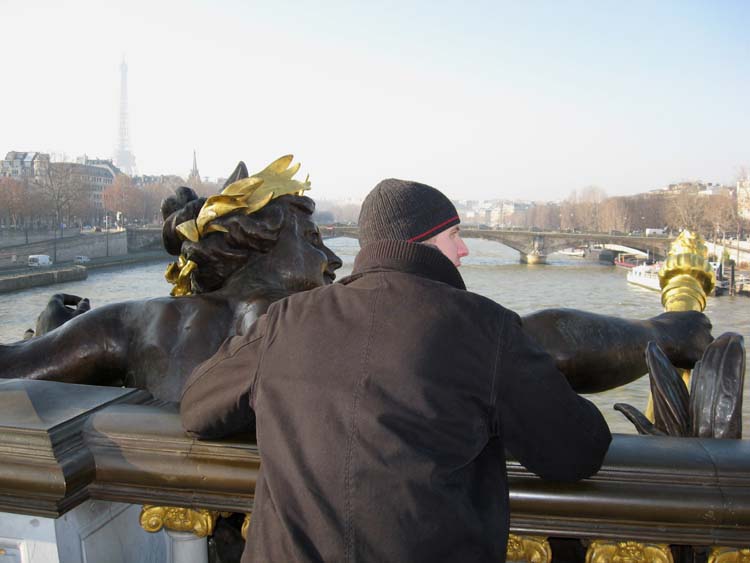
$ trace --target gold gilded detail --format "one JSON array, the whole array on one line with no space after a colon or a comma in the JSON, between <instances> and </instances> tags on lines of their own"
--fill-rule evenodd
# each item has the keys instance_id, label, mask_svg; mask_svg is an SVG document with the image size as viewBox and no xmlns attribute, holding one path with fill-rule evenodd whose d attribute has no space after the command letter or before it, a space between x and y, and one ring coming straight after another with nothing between
<instances>
[{"instance_id":1,"label":"gold gilded detail","mask_svg":"<svg viewBox=\"0 0 750 563\"><path fill-rule=\"evenodd\" d=\"M273 199L290 194L302 195L304 191L310 189L309 177L303 182L292 179L299 169L300 163L290 167L293 155L286 155L274 161L263 170L247 178L240 179L228 186L219 194L209 197L203 205L194 223L198 238L210 231L208 227L216 218L238 211L244 214L251 214L264 207ZM185 231L192 234L194 226L190 225ZM177 232L182 232L179 226Z\"/></svg>"},{"instance_id":2,"label":"gold gilded detail","mask_svg":"<svg viewBox=\"0 0 750 563\"><path fill-rule=\"evenodd\" d=\"M596 540L591 542L587 551L585 563L674 563L672 555L668 545L664 544L643 543L632 541L618 541Z\"/></svg>"},{"instance_id":3,"label":"gold gilded detail","mask_svg":"<svg viewBox=\"0 0 750 563\"><path fill-rule=\"evenodd\" d=\"M662 301L665 311L704 311L706 304L706 295L710 293L715 285L715 275L707 259L707 249L701 236L684 230L671 245L666 262L659 273L660 285L662 289Z\"/></svg>"},{"instance_id":4,"label":"gold gilded detail","mask_svg":"<svg viewBox=\"0 0 750 563\"><path fill-rule=\"evenodd\" d=\"M508 541L506 560L508 562L541 563L550 563L552 559L552 552L547 538L538 536L521 536L514 534L509 534Z\"/></svg>"},{"instance_id":5,"label":"gold gilded detail","mask_svg":"<svg viewBox=\"0 0 750 563\"><path fill-rule=\"evenodd\" d=\"M708 559L708 563L750 563L750 548L717 547L712 548L712 549Z\"/></svg>"},{"instance_id":6,"label":"gold gilded detail","mask_svg":"<svg viewBox=\"0 0 750 563\"><path fill-rule=\"evenodd\" d=\"M212 534L219 512L200 509L191 509L187 508L144 505L141 512L140 521L141 527L148 532L157 532L163 528L175 531L194 533L197 537L205 537Z\"/></svg>"},{"instance_id":7,"label":"gold gilded detail","mask_svg":"<svg viewBox=\"0 0 750 563\"><path fill-rule=\"evenodd\" d=\"M249 527L251 520L251 514L246 512L245 517L243 523L241 527L241 535L243 539L247 540L247 535Z\"/></svg>"},{"instance_id":8,"label":"gold gilded detail","mask_svg":"<svg viewBox=\"0 0 750 563\"><path fill-rule=\"evenodd\" d=\"M197 268L197 264L191 260L186 260L181 254L176 262L170 264L167 268L165 275L166 280L174 286L170 294L175 297L189 295L192 293L191 274Z\"/></svg>"},{"instance_id":9,"label":"gold gilded detail","mask_svg":"<svg viewBox=\"0 0 750 563\"><path fill-rule=\"evenodd\" d=\"M704 241L700 235L685 230L671 243L667 258L659 274L662 304L666 312L695 311L701 312L705 310L706 304L706 297L713 289L716 281L714 272L707 258L708 252ZM650 421L654 422L653 401L650 393L645 414ZM689 390L690 370L680 370L684 382Z\"/></svg>"},{"instance_id":10,"label":"gold gilded detail","mask_svg":"<svg viewBox=\"0 0 750 563\"><path fill-rule=\"evenodd\" d=\"M203 236L213 232L228 232L227 228L213 222L218 218L231 213L237 212L248 215L261 209L274 199L284 195L301 195L312 187L308 177L303 181L294 180L293 177L299 169L300 163L291 166L293 155L285 155L274 161L264 169L247 178L239 179L223 189L221 193L209 197L202 206L196 219L185 221L175 228L181 239L197 243ZM192 273L198 266L182 254L177 262L170 264L165 274L167 281L174 285L171 295L177 297L192 294L190 279Z\"/></svg>"}]
</instances>

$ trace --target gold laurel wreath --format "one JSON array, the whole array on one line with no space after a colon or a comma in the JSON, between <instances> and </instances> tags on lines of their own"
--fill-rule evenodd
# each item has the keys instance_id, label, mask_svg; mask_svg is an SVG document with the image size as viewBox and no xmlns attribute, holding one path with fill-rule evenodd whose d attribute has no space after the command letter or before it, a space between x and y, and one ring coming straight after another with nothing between
<instances>
[{"instance_id":1,"label":"gold laurel wreath","mask_svg":"<svg viewBox=\"0 0 750 563\"><path fill-rule=\"evenodd\" d=\"M175 228L181 239L196 242L202 237L212 232L228 232L227 228L213 222L218 218L228 214L237 212L246 215L254 213L266 206L270 201L284 195L301 195L312 187L307 176L304 182L292 179L300 167L300 162L292 166L293 155L285 155L274 161L261 171L246 178L239 179L223 189L221 193L208 198L201 208L197 218L182 223ZM183 296L192 294L191 275L197 268L197 264L181 254L177 261L169 265L164 277L174 286L171 292L171 296Z\"/></svg>"}]
</instances>

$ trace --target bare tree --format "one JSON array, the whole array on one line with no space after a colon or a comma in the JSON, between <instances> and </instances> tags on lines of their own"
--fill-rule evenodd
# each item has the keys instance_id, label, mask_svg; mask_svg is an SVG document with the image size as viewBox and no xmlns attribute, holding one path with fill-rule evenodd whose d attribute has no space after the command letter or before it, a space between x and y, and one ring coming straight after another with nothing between
<instances>
[{"instance_id":1,"label":"bare tree","mask_svg":"<svg viewBox=\"0 0 750 563\"><path fill-rule=\"evenodd\" d=\"M599 218L600 230L604 232L620 232L624 233L629 231L627 198L621 197L610 197L601 203L599 213Z\"/></svg>"},{"instance_id":2,"label":"bare tree","mask_svg":"<svg viewBox=\"0 0 750 563\"><path fill-rule=\"evenodd\" d=\"M667 217L669 226L675 230L688 229L692 231L704 233L711 226L707 224L706 218L706 214L709 207L707 197L692 193L687 193L683 192L670 199Z\"/></svg>"},{"instance_id":3,"label":"bare tree","mask_svg":"<svg viewBox=\"0 0 750 563\"><path fill-rule=\"evenodd\" d=\"M70 216L71 209L89 197L88 191L85 187L79 174L76 173L75 164L62 162L60 163L51 163L44 173L33 180L33 185L41 197L41 199L54 218L56 228L60 228L64 220Z\"/></svg>"},{"instance_id":4,"label":"bare tree","mask_svg":"<svg viewBox=\"0 0 750 563\"><path fill-rule=\"evenodd\" d=\"M23 184L16 180L6 177L0 177L0 220L9 226L18 227L22 223L27 202L24 193Z\"/></svg>"},{"instance_id":5,"label":"bare tree","mask_svg":"<svg viewBox=\"0 0 750 563\"><path fill-rule=\"evenodd\" d=\"M127 218L131 220L137 219L142 221L143 217L145 194L142 190L134 186L130 177L121 173L115 179L112 185L105 189L102 193L104 209L115 214L121 213Z\"/></svg>"}]
</instances>

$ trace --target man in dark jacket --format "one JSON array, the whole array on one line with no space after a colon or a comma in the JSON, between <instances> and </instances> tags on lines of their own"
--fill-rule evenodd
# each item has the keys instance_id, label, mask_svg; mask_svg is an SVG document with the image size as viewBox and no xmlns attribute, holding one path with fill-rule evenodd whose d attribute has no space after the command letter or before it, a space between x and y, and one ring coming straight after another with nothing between
<instances>
[{"instance_id":1,"label":"man in dark jacket","mask_svg":"<svg viewBox=\"0 0 750 563\"><path fill-rule=\"evenodd\" d=\"M510 523L504 449L542 478L574 482L598 471L612 436L597 407L575 394L550 357L522 331L519 316L492 301L467 291L456 267L462 254L456 209L439 191L419 183L385 180L365 199L360 218L361 249L351 275L339 283L292 296L273 304L248 334L228 339L215 356L197 368L186 385L182 399L182 419L187 432L203 438L219 437L246 427L254 410L262 464L256 487L254 510L243 561L284 562L433 562L438 561L503 562ZM453 236L453 246L445 247L445 238Z\"/></svg>"}]
</instances>

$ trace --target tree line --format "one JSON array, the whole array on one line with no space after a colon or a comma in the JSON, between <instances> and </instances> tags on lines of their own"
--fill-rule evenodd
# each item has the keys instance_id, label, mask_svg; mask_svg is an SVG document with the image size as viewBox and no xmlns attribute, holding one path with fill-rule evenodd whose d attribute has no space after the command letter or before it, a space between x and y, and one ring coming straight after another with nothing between
<instances>
[{"instance_id":1,"label":"tree line","mask_svg":"<svg viewBox=\"0 0 750 563\"><path fill-rule=\"evenodd\" d=\"M186 183L179 177L162 177L155 181L136 184L132 178L126 175L117 175L112 183L104 187L94 188L77 173L74 167L53 165L35 178L23 178L19 180L9 177L0 177L0 226L21 229L56 229L61 227L106 226L118 221L129 224L161 224L160 204L163 199L174 194L174 189ZM194 187L200 195L210 195L219 192L219 185L204 182Z\"/></svg>"},{"instance_id":2,"label":"tree line","mask_svg":"<svg viewBox=\"0 0 750 563\"><path fill-rule=\"evenodd\" d=\"M663 228L675 232L685 229L696 231L711 239L737 235L748 230L748 222L739 216L735 194L725 189L715 194L706 194L695 191L663 191L627 196L607 197L603 189L591 187L573 193L560 203L534 203L527 209L514 213L510 219L511 225L524 228L538 228L544 230L592 232L623 234L643 232L648 228Z\"/></svg>"},{"instance_id":3,"label":"tree line","mask_svg":"<svg viewBox=\"0 0 750 563\"><path fill-rule=\"evenodd\" d=\"M596 186L573 192L562 202L538 202L515 212L507 220L509 226L559 231L600 232L618 234L641 232L648 228L664 228L676 232L686 227L712 239L746 233L750 226L739 214L735 195L726 189L710 195L693 190L668 190L628 196L607 197L606 192ZM25 229L70 227L87 225L105 226L116 221L129 224L161 224L160 202L186 182L177 176L163 176L147 182L136 182L127 175L117 175L111 185L96 190L77 173L75 167L54 164L37 177L18 180L8 177L0 177L0 226ZM358 214L358 205L321 202L315 217L320 223L355 222ZM207 196L218 193L221 187L215 183L199 182L191 186L200 195Z\"/></svg>"}]
</instances>

